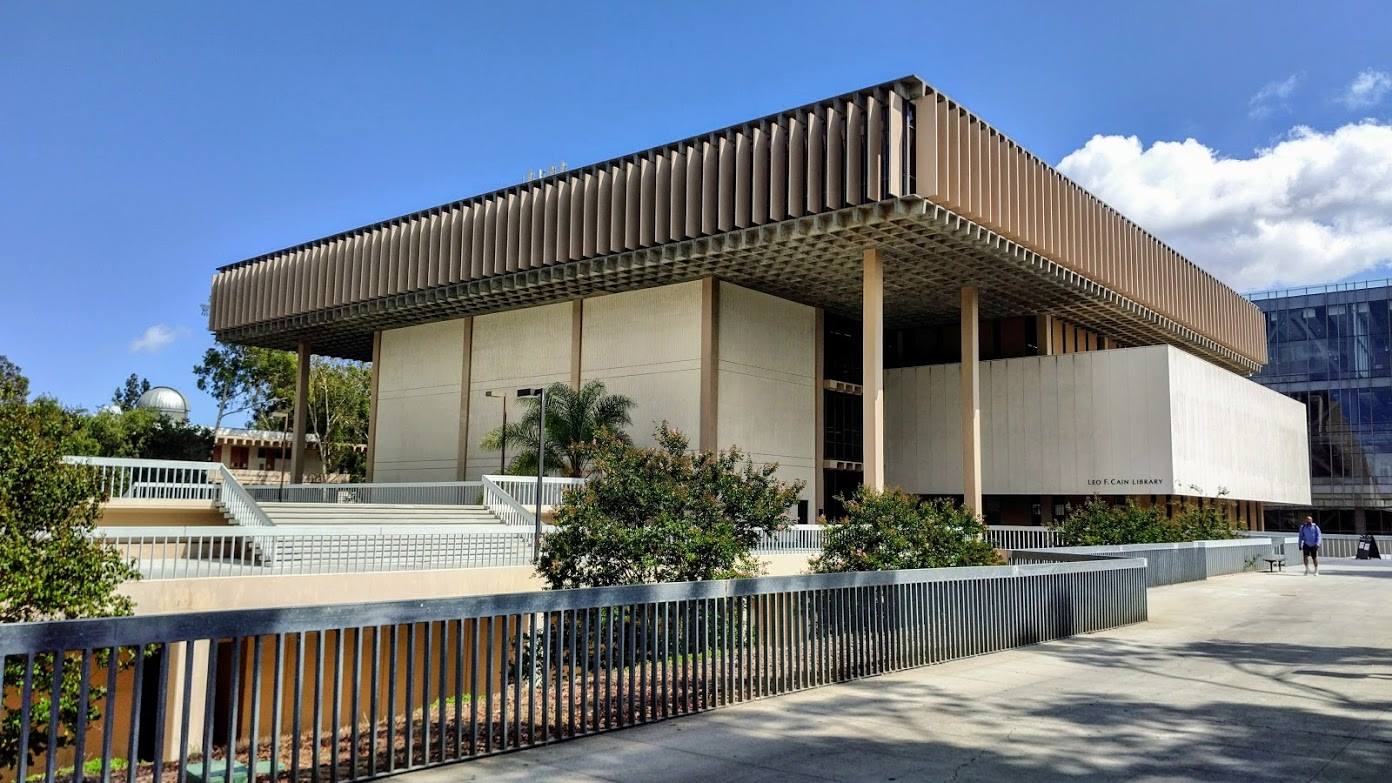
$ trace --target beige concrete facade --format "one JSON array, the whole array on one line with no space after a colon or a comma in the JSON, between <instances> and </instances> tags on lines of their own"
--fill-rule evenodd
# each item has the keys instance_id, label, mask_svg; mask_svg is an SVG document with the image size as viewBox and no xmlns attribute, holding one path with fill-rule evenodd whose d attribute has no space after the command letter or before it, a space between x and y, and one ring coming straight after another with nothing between
<instances>
[{"instance_id":1,"label":"beige concrete facade","mask_svg":"<svg viewBox=\"0 0 1392 783\"><path fill-rule=\"evenodd\" d=\"M102 527L159 526L215 526L227 524L227 519L213 502L201 500L129 499L113 498L102 504L97 526Z\"/></svg>"},{"instance_id":2,"label":"beige concrete facade","mask_svg":"<svg viewBox=\"0 0 1392 783\"><path fill-rule=\"evenodd\" d=\"M570 380L573 364L579 367L580 382L602 381L610 393L624 394L635 400L630 434L638 445L653 445L653 431L662 420L689 435L696 447L704 434L716 448L740 445L756 463L778 463L780 476L805 482L804 498L811 500L817 479L817 433L813 426L820 392L816 382L817 315L813 308L711 279L585 299L582 306L568 303L475 318L471 337L466 318L384 332L380 352L374 475L378 481L452 480L455 453L466 453L465 480L499 470L500 452L480 447L483 438L501 423L501 401L484 393L515 395L517 389ZM466 420L452 408L466 371L471 380ZM568 354L575 346L582 351L577 362Z\"/></svg>"},{"instance_id":3,"label":"beige concrete facade","mask_svg":"<svg viewBox=\"0 0 1392 783\"><path fill-rule=\"evenodd\" d=\"M469 319L454 320L384 331L381 337L380 361L375 365L377 397L374 403L379 418L374 429L373 476L377 482L427 481L453 481L457 475L466 328Z\"/></svg>"},{"instance_id":4,"label":"beige concrete facade","mask_svg":"<svg viewBox=\"0 0 1392 783\"><path fill-rule=\"evenodd\" d=\"M779 478L804 482L802 498L811 501L819 467L815 460L818 436L813 427L820 390L816 383L816 314L813 308L726 283L719 283L719 310L718 409L718 447L740 446L758 464L777 463Z\"/></svg>"},{"instance_id":5,"label":"beige concrete facade","mask_svg":"<svg viewBox=\"0 0 1392 783\"><path fill-rule=\"evenodd\" d=\"M693 446L698 446L701 429L702 381L702 281L693 282L585 299L581 367L581 382L602 381L609 392L627 395L633 400L631 435L637 445L654 445L653 429L664 419L690 437Z\"/></svg>"},{"instance_id":6,"label":"beige concrete facade","mask_svg":"<svg viewBox=\"0 0 1392 783\"><path fill-rule=\"evenodd\" d=\"M1306 422L1304 408L1287 397L1165 345L1145 347L980 362L982 492L994 495L1150 495L1213 496L1226 489L1228 499L1300 504L1309 496L1308 459L1303 447ZM963 485L961 456L938 445L962 440L960 364L942 364L894 369L885 372L891 427L887 447L890 481L915 493L957 494Z\"/></svg>"},{"instance_id":7,"label":"beige concrete facade","mask_svg":"<svg viewBox=\"0 0 1392 783\"><path fill-rule=\"evenodd\" d=\"M981 324L1016 323L1020 356L1071 355L1142 346L1173 346L1215 370L1251 373L1266 361L1265 321L1253 305L926 82L909 76L694 137L327 237L224 267L214 280L209 324L222 340L275 347L314 345L321 354L379 360L371 461L374 481L470 478L499 469L500 455L477 444L502 421L502 399L522 388L597 380L635 399L633 436L646 445L655 422L669 420L703 449L737 444L807 482L814 508L823 506L823 485L845 492L856 469L871 487L887 483L886 439L905 425L885 411L898 403L884 391L885 338L890 332L962 325L960 356L976 357L987 343ZM934 492L961 494L978 509L997 469L983 444L995 436L985 374L971 359L957 377L959 422L952 439L921 447L959 456L957 482ZM861 354L825 387L826 318L850 322ZM409 374L412 351L433 357L443 366ZM862 395L858 433L839 395ZM1097 445L1103 452L1125 441L1126 423ZM827 428L838 427L838 453L825 460ZM457 391L453 413L442 409Z\"/></svg>"}]
</instances>

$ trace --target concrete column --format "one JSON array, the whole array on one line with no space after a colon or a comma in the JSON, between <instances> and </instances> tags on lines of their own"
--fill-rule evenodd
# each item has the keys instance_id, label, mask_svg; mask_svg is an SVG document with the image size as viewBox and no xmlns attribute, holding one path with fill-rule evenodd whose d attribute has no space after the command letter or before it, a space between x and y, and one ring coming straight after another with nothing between
<instances>
[{"instance_id":1,"label":"concrete column","mask_svg":"<svg viewBox=\"0 0 1392 783\"><path fill-rule=\"evenodd\" d=\"M1053 521L1053 508L1054 504L1052 495L1042 495L1040 498L1040 518L1042 526L1049 526Z\"/></svg>"},{"instance_id":2,"label":"concrete column","mask_svg":"<svg viewBox=\"0 0 1392 783\"><path fill-rule=\"evenodd\" d=\"M719 448L717 419L718 413L719 342L719 281L711 276L702 280L700 395L700 407L698 448L703 451L714 451Z\"/></svg>"},{"instance_id":3,"label":"concrete column","mask_svg":"<svg viewBox=\"0 0 1392 783\"><path fill-rule=\"evenodd\" d=\"M575 299L572 304L571 354L570 361L570 383L574 389L579 390L582 384L581 378L582 372L583 318L583 299Z\"/></svg>"},{"instance_id":4,"label":"concrete column","mask_svg":"<svg viewBox=\"0 0 1392 783\"><path fill-rule=\"evenodd\" d=\"M1054 321L1052 316L1047 314L1036 315L1036 341L1039 355L1054 355L1056 352L1054 348Z\"/></svg>"},{"instance_id":5,"label":"concrete column","mask_svg":"<svg viewBox=\"0 0 1392 783\"><path fill-rule=\"evenodd\" d=\"M814 320L814 455L811 492L812 506L810 518L815 519L825 506L824 490L825 486L823 462L825 458L825 413L824 409L825 347L824 337L825 331L825 315L822 308L816 308Z\"/></svg>"},{"instance_id":6,"label":"concrete column","mask_svg":"<svg viewBox=\"0 0 1392 783\"><path fill-rule=\"evenodd\" d=\"M463 334L461 356L460 411L456 463L456 481L467 481L467 458L470 448L469 409L471 387L473 316L464 317L462 326Z\"/></svg>"},{"instance_id":7,"label":"concrete column","mask_svg":"<svg viewBox=\"0 0 1392 783\"><path fill-rule=\"evenodd\" d=\"M879 250L874 247L864 250L863 261L862 357L863 417L862 429L863 447L863 485L878 490L884 488L884 450L883 347L884 343L883 322L883 261Z\"/></svg>"},{"instance_id":8,"label":"concrete column","mask_svg":"<svg viewBox=\"0 0 1392 783\"><path fill-rule=\"evenodd\" d=\"M378 330L373 332L372 353L372 372L371 377L367 451L366 456L366 482L373 482L375 456L375 444L377 432L377 426L379 393L382 332Z\"/></svg>"},{"instance_id":9,"label":"concrete column","mask_svg":"<svg viewBox=\"0 0 1392 783\"><path fill-rule=\"evenodd\" d=\"M963 485L964 505L978 514L982 514L980 409L979 368L979 296L976 287L962 287L961 294L961 408L962 423Z\"/></svg>"},{"instance_id":10,"label":"concrete column","mask_svg":"<svg viewBox=\"0 0 1392 783\"><path fill-rule=\"evenodd\" d=\"M167 646L169 678L164 701L166 719L163 735L163 762L178 761L181 748L187 748L190 753L200 752L206 711L207 680L210 675L208 664L209 641L202 640L191 642L176 642ZM178 716L182 716L184 707L186 657L193 657L189 691L189 736L182 737L182 723ZM128 716L116 716L121 725L128 723Z\"/></svg>"},{"instance_id":11,"label":"concrete column","mask_svg":"<svg viewBox=\"0 0 1392 783\"><path fill-rule=\"evenodd\" d=\"M307 401L311 359L309 343L301 341L298 346L297 374L293 418L293 435L291 469L292 483L298 484L303 482L306 446L306 433Z\"/></svg>"}]
</instances>

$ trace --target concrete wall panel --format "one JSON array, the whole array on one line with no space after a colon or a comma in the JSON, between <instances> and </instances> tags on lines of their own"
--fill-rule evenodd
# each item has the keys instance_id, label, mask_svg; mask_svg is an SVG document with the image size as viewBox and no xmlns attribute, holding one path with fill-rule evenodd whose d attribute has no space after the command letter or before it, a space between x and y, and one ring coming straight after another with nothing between
<instances>
[{"instance_id":1,"label":"concrete wall panel","mask_svg":"<svg viewBox=\"0 0 1392 783\"><path fill-rule=\"evenodd\" d=\"M653 445L653 430L664 419L691 437L694 447L699 427L701 282L693 282L591 298L584 303L581 373L582 382L600 379L611 393L625 394L635 401L630 432L636 444Z\"/></svg>"},{"instance_id":2,"label":"concrete wall panel","mask_svg":"<svg viewBox=\"0 0 1392 783\"><path fill-rule=\"evenodd\" d=\"M720 283L719 305L717 442L723 447L739 446L757 462L779 464L779 478L804 481L803 499L812 499L816 446L814 429L816 396L815 336L816 314L813 308L727 283Z\"/></svg>"},{"instance_id":3,"label":"concrete wall panel","mask_svg":"<svg viewBox=\"0 0 1392 783\"><path fill-rule=\"evenodd\" d=\"M498 473L502 454L496 450L485 450L478 444L502 422L502 399L486 397L486 391L508 395L509 417L521 415L522 405L514 398L518 389L539 387L555 382L570 382L572 303L560 303L475 317L469 395L467 406L469 420L465 478L473 480L486 473Z\"/></svg>"},{"instance_id":4,"label":"concrete wall panel","mask_svg":"<svg viewBox=\"0 0 1392 783\"><path fill-rule=\"evenodd\" d=\"M988 494L1168 494L1213 496L1226 489L1228 498L1292 504L1309 503L1305 415L1301 404L1170 346L1145 347L982 362L981 378L984 491ZM954 391L959 386L959 364L894 369L886 372L887 404L894 417L887 427L888 482L922 494L956 494L961 492L960 419Z\"/></svg>"},{"instance_id":5,"label":"concrete wall panel","mask_svg":"<svg viewBox=\"0 0 1392 783\"><path fill-rule=\"evenodd\" d=\"M451 481L456 479L464 341L464 319L447 321L382 331L378 380L377 423L375 429L373 478L378 482L423 481Z\"/></svg>"}]
</instances>

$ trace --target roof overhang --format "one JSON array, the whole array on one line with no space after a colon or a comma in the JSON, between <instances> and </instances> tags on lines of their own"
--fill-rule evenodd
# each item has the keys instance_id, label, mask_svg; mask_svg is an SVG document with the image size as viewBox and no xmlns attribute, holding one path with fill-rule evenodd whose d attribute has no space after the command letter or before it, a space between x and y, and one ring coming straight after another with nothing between
<instances>
[{"instance_id":1,"label":"roof overhang","mask_svg":"<svg viewBox=\"0 0 1392 783\"><path fill-rule=\"evenodd\" d=\"M885 256L886 318L893 324L924 324L956 319L961 285L981 288L983 316L1053 314L1099 330L1122 343L1166 342L1248 373L1266 360L1265 321L1255 306L1013 141L918 78L910 76L708 133L329 236L226 266L214 277L208 322L220 340L288 349L307 342L313 352L368 360L374 331L712 276L847 315L859 314L862 254L873 246Z\"/></svg>"},{"instance_id":2,"label":"roof overhang","mask_svg":"<svg viewBox=\"0 0 1392 783\"><path fill-rule=\"evenodd\" d=\"M862 261L866 248L878 248L884 257L885 320L892 327L956 321L962 286L978 286L983 318L1049 313L1110 335L1122 345L1170 343L1244 375L1259 370L1259 363L1035 252L921 197L903 197L703 238L478 279L289 316L222 331L220 340L289 350L306 340L316 353L360 360L371 359L372 335L376 330L500 311L691 280L710 276L855 318L860 314Z\"/></svg>"}]
</instances>

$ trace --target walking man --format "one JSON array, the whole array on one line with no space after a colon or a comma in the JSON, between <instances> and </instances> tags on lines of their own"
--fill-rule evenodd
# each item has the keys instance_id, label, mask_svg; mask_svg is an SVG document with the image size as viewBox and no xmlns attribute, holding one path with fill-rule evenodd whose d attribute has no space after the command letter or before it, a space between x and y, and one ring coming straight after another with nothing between
<instances>
[{"instance_id":1,"label":"walking man","mask_svg":"<svg viewBox=\"0 0 1392 783\"><path fill-rule=\"evenodd\" d=\"M1321 541L1321 530L1310 515L1307 515L1298 532L1298 541L1302 554L1302 561L1305 567L1305 574L1309 576L1311 562L1313 561L1315 575L1318 575L1318 552Z\"/></svg>"}]
</instances>

